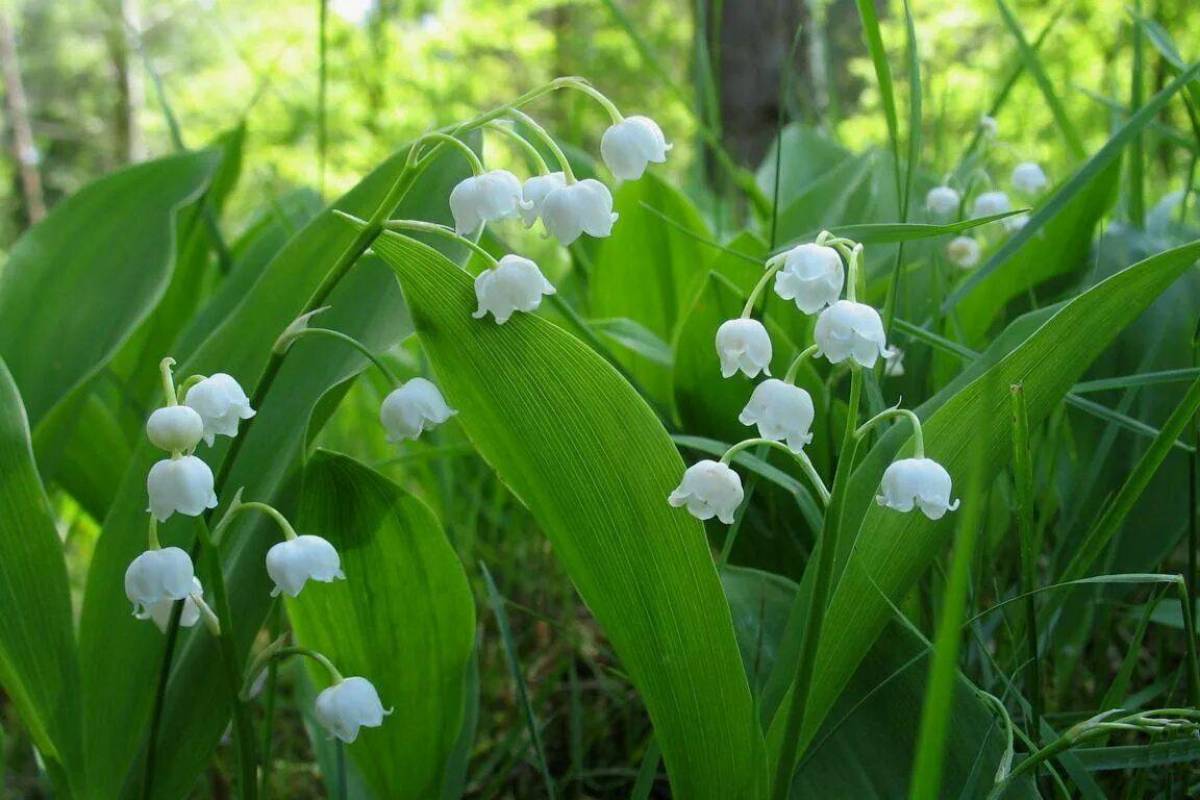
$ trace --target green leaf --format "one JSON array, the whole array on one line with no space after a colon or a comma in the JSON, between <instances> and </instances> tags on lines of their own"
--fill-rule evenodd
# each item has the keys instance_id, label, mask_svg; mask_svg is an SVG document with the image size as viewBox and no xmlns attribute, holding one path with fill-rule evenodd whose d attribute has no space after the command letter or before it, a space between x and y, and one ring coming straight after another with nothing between
<instances>
[{"instance_id":1,"label":"green leaf","mask_svg":"<svg viewBox=\"0 0 1200 800\"><path fill-rule=\"evenodd\" d=\"M435 516L428 507L395 484L349 457L321 450L307 465L297 529L327 538L340 553L346 580L328 584L309 584L297 598L287 600L287 610L298 642L329 657L343 674L365 676L374 683L386 707L397 709L379 728L365 729L347 750L377 797L425 799L440 796L447 761L463 723L466 698L466 678L474 644L475 618L473 599L465 572ZM318 665L309 673L321 688L329 678Z\"/></svg>"},{"instance_id":2,"label":"green leaf","mask_svg":"<svg viewBox=\"0 0 1200 800\"><path fill-rule=\"evenodd\" d=\"M708 238L708 230L696 208L684 195L654 175L648 175L642 180L624 183L615 193L615 209L621 216L610 237L600 241L590 275L590 316L597 318L627 318L639 324L661 340L669 341L702 272L701 267L707 256L701 244L680 230L666 227L650 208L666 215L693 233ZM658 402L665 402L669 397L669 371L660 364L634 353L622 352L621 362Z\"/></svg>"},{"instance_id":3,"label":"green leaf","mask_svg":"<svg viewBox=\"0 0 1200 800\"><path fill-rule=\"evenodd\" d=\"M208 183L219 161L217 152L203 151L154 160L122 170L88 185L64 201L17 242L0 276L0 351L22 393L31 425L34 429L53 406L98 371L151 312L169 285L175 255L176 209L196 197ZM136 234L130 234L129 220L137 220Z\"/></svg>"},{"instance_id":4,"label":"green leaf","mask_svg":"<svg viewBox=\"0 0 1200 800\"><path fill-rule=\"evenodd\" d=\"M1079 376L1110 342L1200 257L1200 241L1158 254L1113 276L1061 306L1017 347L985 370L977 369L965 386L935 397L916 411L923 418L927 453L946 467L961 491L976 463L984 476L993 474L1007 462L1011 449L1007 386L1018 382L1025 386L1030 424L1035 425L1058 404ZM905 595L945 545L954 515L935 524L920 514L900 514L877 506L872 500L883 470L897 454L911 452L911 437L898 426L881 438L857 469L850 484L846 510L844 546L837 559L845 565L830 602L825 630L820 644L804 737L807 741L843 689L848 674L855 668L885 625L893 604ZM782 724L782 715L776 715L773 725Z\"/></svg>"},{"instance_id":5,"label":"green leaf","mask_svg":"<svg viewBox=\"0 0 1200 800\"><path fill-rule=\"evenodd\" d=\"M218 497L227 502L236 488L245 486L246 499L273 500L299 461L312 412L330 392L365 367L364 357L334 341L298 342L281 362L270 358L274 339L308 304L338 258L355 239L355 231L328 209L299 232L278 252L233 311L177 370L179 377L223 371L234 376L253 397L265 374L273 377L273 386L259 404L257 417L247 425L236 461L224 469L230 439L198 453L225 481L217 486ZM137 447L105 522L89 572L80 625L81 664L84 675L85 738L90 785L98 796L136 795L141 782L140 765L165 638L152 626L132 619L119 587L126 565L145 545L145 474L161 454L144 441ZM229 718L229 699L221 681L210 679L218 670L213 639L201 628L182 634L174 662L159 749L155 797L174 797L186 792L209 758ZM334 307L321 318L324 324L355 336L377 351L391 346L409 330L393 274L366 256L339 281L327 301ZM232 634L239 652L246 652L269 607L269 587L262 561L273 534L256 519L239 519L230 529L222 553L236 624ZM396 213L401 216L446 220L448 191L467 172L461 158L446 158L426 172ZM389 159L334 206L356 216L372 214L399 175L405 157L401 154ZM188 547L194 535L188 520L170 519L160 529L165 543ZM128 723L114 728L110 720L118 718Z\"/></svg>"},{"instance_id":6,"label":"green leaf","mask_svg":"<svg viewBox=\"0 0 1200 800\"><path fill-rule=\"evenodd\" d=\"M4 361L0 360L0 495L0 603L0 684L14 705L59 792L66 798L74 792L84 794L79 692L80 679L66 566L54 517L34 463L28 422L15 382Z\"/></svg>"},{"instance_id":7,"label":"green leaf","mask_svg":"<svg viewBox=\"0 0 1200 800\"><path fill-rule=\"evenodd\" d=\"M375 251L397 271L423 345L450 404L459 410L458 420L484 458L531 511L582 596L605 631L648 709L676 796L691 798L763 797L766 788L765 751L737 648L730 615L699 523L665 501L683 473L683 463L651 410L603 359L562 330L534 315L520 315L502 326L470 318L475 303L471 277L431 249L397 235L386 234L376 242Z\"/></svg>"}]
</instances>

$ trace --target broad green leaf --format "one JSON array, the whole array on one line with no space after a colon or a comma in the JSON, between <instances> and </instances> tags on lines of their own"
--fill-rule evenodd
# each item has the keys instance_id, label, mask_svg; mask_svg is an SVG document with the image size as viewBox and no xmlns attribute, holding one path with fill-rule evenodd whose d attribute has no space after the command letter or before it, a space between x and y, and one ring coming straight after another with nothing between
<instances>
[{"instance_id":1,"label":"broad green leaf","mask_svg":"<svg viewBox=\"0 0 1200 800\"><path fill-rule=\"evenodd\" d=\"M615 194L615 211L621 215L611 237L601 240L590 273L590 316L597 318L628 318L662 340L669 341L702 273L701 266L708 255L702 244L678 229L664 224L655 212L666 215L694 234L708 238L707 228L695 207L682 193L651 174L638 181L624 183ZM630 352L621 352L618 357L635 378L660 403L669 398L669 370L654 361Z\"/></svg>"},{"instance_id":2,"label":"broad green leaf","mask_svg":"<svg viewBox=\"0 0 1200 800\"><path fill-rule=\"evenodd\" d=\"M214 449L201 448L200 455L225 481L216 487L219 498L227 502L235 489L244 485L247 499L273 500L298 461L312 411L327 393L364 368L365 359L335 342L299 342L282 361L271 359L271 347L279 332L305 308L337 259L355 239L355 231L328 209L298 233L278 252L233 311L177 370L179 377L223 371L233 375L253 397L261 379L272 378L272 389L262 397L256 418L247 425L236 462L224 467L231 443L222 437ZM128 562L145 546L146 515L145 474L160 455L144 440L135 452L105 522L89 572L80 627L89 781L98 797L116 797L122 788L136 796L141 780L140 754L144 746L165 639L155 628L130 618L119 584ZM228 698L219 674L212 638L200 629L182 635L175 658L159 750L155 797L174 797L186 791L205 764L229 718ZM380 350L389 346L406 333L405 316L393 276L366 257L346 273L327 300L333 307L322 320ZM269 606L269 586L261 559L272 541L271 529L250 518L231 527L223 555L236 624L232 634L241 653L247 649ZM423 176L396 213L400 216L446 219L448 189L466 173L461 159L443 159ZM403 154L388 161L334 205L356 215L371 215L401 171ZM160 528L165 542L188 547L194 534L188 520L172 519ZM128 722L114 729L109 721L118 718Z\"/></svg>"},{"instance_id":3,"label":"broad green leaf","mask_svg":"<svg viewBox=\"0 0 1200 800\"><path fill-rule=\"evenodd\" d=\"M1025 386L1030 424L1035 425L1055 407L1086 368L1111 341L1200 257L1200 241L1156 255L1107 279L1063 305L1018 346L947 399L938 397L916 411L924 420L926 451L945 466L961 488L969 483L969 471L979 463L987 476L1004 466L1011 451L1007 386L1018 382ZM871 499L884 468L895 455L911 452L911 437L897 428L885 435L857 469L849 487L840 560L845 563L832 597L817 660L817 666L803 738L808 742L845 686L847 676L861 660L886 623L893 604L903 597L942 549L953 524L952 514L935 524L920 514L899 514L877 506ZM782 724L782 715L776 715L771 727Z\"/></svg>"},{"instance_id":4,"label":"broad green leaf","mask_svg":"<svg viewBox=\"0 0 1200 800\"><path fill-rule=\"evenodd\" d=\"M669 507L665 499L683 474L683 463L651 410L603 359L557 327L534 315L520 315L502 326L473 319L474 294L470 277L431 249L390 233L377 240L374 250L398 272L419 336L449 403L460 411L458 420L484 458L531 511L579 591L608 636L650 714L676 796L691 798L761 798L766 790L765 752L735 640L731 619L700 525L683 511Z\"/></svg>"},{"instance_id":5,"label":"broad green leaf","mask_svg":"<svg viewBox=\"0 0 1200 800\"><path fill-rule=\"evenodd\" d=\"M778 205L781 210L789 207L809 185L851 157L849 152L812 127L792 122L781 131L781 146L779 156L781 176L778 185ZM769 198L775 192L776 153L776 142L772 138L772 143L757 172L757 181L760 188Z\"/></svg>"},{"instance_id":6,"label":"broad green leaf","mask_svg":"<svg viewBox=\"0 0 1200 800\"><path fill-rule=\"evenodd\" d=\"M208 183L219 160L217 152L203 151L156 160L133 166L96 181L65 200L19 240L0 274L0 351L20 389L33 429L56 403L92 376L122 345L156 305L169 284L176 250L176 209L198 195ZM129 233L129 220L137 220L136 234Z\"/></svg>"},{"instance_id":7,"label":"broad green leaf","mask_svg":"<svg viewBox=\"0 0 1200 800\"><path fill-rule=\"evenodd\" d=\"M58 790L65 798L76 792L85 797L80 729L79 671L66 566L53 512L44 492L33 457L28 420L11 373L0 358L0 481L0 684L12 702Z\"/></svg>"},{"instance_id":8,"label":"broad green leaf","mask_svg":"<svg viewBox=\"0 0 1200 800\"><path fill-rule=\"evenodd\" d=\"M1026 240L982 279L974 282L973 288L960 300L955 317L967 343L978 342L1008 302L1050 279L1085 267L1091 248L1093 230L1113 202L1120 175L1120 159L1090 177L1077 193L1069 197L1055 216L1047 221L1039 235Z\"/></svg>"},{"instance_id":9,"label":"broad green leaf","mask_svg":"<svg viewBox=\"0 0 1200 800\"><path fill-rule=\"evenodd\" d=\"M386 707L397 709L380 728L364 729L347 750L377 797L426 799L440 796L446 764L463 722L468 667L474 645L475 619L473 599L465 572L435 516L427 506L384 477L347 457L321 450L306 466L297 526L300 531L325 537L340 551L346 580L324 585L310 583L299 596L286 604L297 642L328 656L343 674L365 676L374 683ZM329 677L315 664L310 673L319 688L326 686Z\"/></svg>"}]
</instances>

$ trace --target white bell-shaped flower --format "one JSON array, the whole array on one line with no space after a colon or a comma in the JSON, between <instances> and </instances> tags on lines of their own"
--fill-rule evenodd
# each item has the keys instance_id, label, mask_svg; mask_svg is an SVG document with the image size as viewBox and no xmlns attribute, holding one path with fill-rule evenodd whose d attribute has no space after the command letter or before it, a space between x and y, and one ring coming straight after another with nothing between
<instances>
[{"instance_id":1,"label":"white bell-shaped flower","mask_svg":"<svg viewBox=\"0 0 1200 800\"><path fill-rule=\"evenodd\" d=\"M197 599L202 597L203 592L202 585L198 579L193 577L192 586L184 602L179 621L179 626L187 628L194 627L201 618L201 609ZM176 600L170 599L164 599L147 607L144 614L134 614L140 619L150 618L162 633L166 633Z\"/></svg>"},{"instance_id":2,"label":"white bell-shaped flower","mask_svg":"<svg viewBox=\"0 0 1200 800\"><path fill-rule=\"evenodd\" d=\"M1021 162L1014 167L1011 177L1012 185L1018 192L1029 195L1036 194L1046 187L1048 183L1047 177L1040 165L1034 162Z\"/></svg>"},{"instance_id":3,"label":"white bell-shaped flower","mask_svg":"<svg viewBox=\"0 0 1200 800\"><path fill-rule=\"evenodd\" d=\"M193 591L194 566L188 553L177 546L144 551L130 563L125 574L125 590L128 598L134 607L134 615L140 619L146 618L153 607L160 603L169 603L186 597Z\"/></svg>"},{"instance_id":4,"label":"white bell-shaped flower","mask_svg":"<svg viewBox=\"0 0 1200 800\"><path fill-rule=\"evenodd\" d=\"M382 404L380 414L381 422L387 433L387 441L394 443L418 438L423 431L444 422L458 412L449 407L437 386L425 378L417 377L408 381L387 395Z\"/></svg>"},{"instance_id":5,"label":"white bell-shaped flower","mask_svg":"<svg viewBox=\"0 0 1200 800\"><path fill-rule=\"evenodd\" d=\"M956 213L960 205L961 197L956 190L948 186L943 185L932 188L926 196L926 206L930 212L939 217L950 217Z\"/></svg>"},{"instance_id":6,"label":"white bell-shaped flower","mask_svg":"<svg viewBox=\"0 0 1200 800\"><path fill-rule=\"evenodd\" d=\"M1005 218L1001 223L1004 229L1008 232L1015 232L1024 228L1029 221L1031 215L1027 212L1023 212Z\"/></svg>"},{"instance_id":7,"label":"white bell-shaped flower","mask_svg":"<svg viewBox=\"0 0 1200 800\"><path fill-rule=\"evenodd\" d=\"M161 449L171 452L178 452L190 450L196 446L204 435L204 422L198 412L186 405L174 405L156 409L149 417L146 424L146 433L152 444Z\"/></svg>"},{"instance_id":8,"label":"white bell-shaped flower","mask_svg":"<svg viewBox=\"0 0 1200 800\"><path fill-rule=\"evenodd\" d=\"M814 330L814 338L821 352L832 363L838 363L851 358L863 367L871 368L887 350L885 331L879 313L871 306L847 300L840 300L822 312L818 318Z\"/></svg>"},{"instance_id":9,"label":"white bell-shaped flower","mask_svg":"<svg viewBox=\"0 0 1200 800\"><path fill-rule=\"evenodd\" d=\"M374 686L367 679L360 677L348 677L322 691L315 701L315 715L320 724L334 736L346 743L354 742L361 727L378 727L382 724L384 717L392 713L392 709L385 710Z\"/></svg>"},{"instance_id":10,"label":"white bell-shaped flower","mask_svg":"<svg viewBox=\"0 0 1200 800\"><path fill-rule=\"evenodd\" d=\"M602 136L600 148L603 160L615 177L625 180L635 180L641 177L650 162L663 163L672 145L667 143L660 127L650 118L643 116L630 116L606 129Z\"/></svg>"},{"instance_id":11,"label":"white bell-shaped flower","mask_svg":"<svg viewBox=\"0 0 1200 800\"><path fill-rule=\"evenodd\" d=\"M740 476L726 464L706 458L687 468L679 486L669 495L668 502L675 507L686 506L689 513L701 520L707 520L715 516L724 524L733 524L734 514L744 497Z\"/></svg>"},{"instance_id":12,"label":"white bell-shaped flower","mask_svg":"<svg viewBox=\"0 0 1200 800\"><path fill-rule=\"evenodd\" d=\"M981 249L979 244L972 236L956 236L946 245L946 256L951 263L963 269L970 269L978 264L981 256Z\"/></svg>"},{"instance_id":13,"label":"white bell-shaped flower","mask_svg":"<svg viewBox=\"0 0 1200 800\"><path fill-rule=\"evenodd\" d=\"M895 461L886 469L881 481L880 492L876 499L880 505L901 512L909 512L917 505L927 517L933 520L941 519L946 512L956 510L960 504L957 499L951 501L952 482L948 471L934 460L926 458L908 458Z\"/></svg>"},{"instance_id":14,"label":"white bell-shaped flower","mask_svg":"<svg viewBox=\"0 0 1200 800\"><path fill-rule=\"evenodd\" d=\"M769 366L772 356L772 343L766 328L759 321L748 318L736 318L725 322L718 328L715 339L723 377L728 378L740 370L748 377L754 378L761 372L770 376Z\"/></svg>"},{"instance_id":15,"label":"white bell-shaped flower","mask_svg":"<svg viewBox=\"0 0 1200 800\"><path fill-rule=\"evenodd\" d=\"M523 202L520 211L525 227L531 227L541 214L543 205L547 195L553 190L561 188L566 185L564 173L559 171L543 175L537 175L526 180L523 187Z\"/></svg>"},{"instance_id":16,"label":"white bell-shaped flower","mask_svg":"<svg viewBox=\"0 0 1200 800\"><path fill-rule=\"evenodd\" d=\"M497 221L517 216L524 207L521 181L513 174L505 170L493 170L463 180L457 184L451 192L449 199L450 208L455 221L455 229L458 234L465 235L476 231L483 223Z\"/></svg>"},{"instance_id":17,"label":"white bell-shaped flower","mask_svg":"<svg viewBox=\"0 0 1200 800\"><path fill-rule=\"evenodd\" d=\"M252 418L256 412L251 408L249 399L239 383L230 374L216 373L198 382L186 392L185 404L200 414L204 424L204 441L211 447L217 434L235 438L240 420Z\"/></svg>"},{"instance_id":18,"label":"white bell-shaped flower","mask_svg":"<svg viewBox=\"0 0 1200 800\"><path fill-rule=\"evenodd\" d=\"M543 276L535 262L517 255L509 254L500 259L497 267L485 270L476 277L474 284L478 307L472 316L477 319L482 318L488 313L492 313L497 324L504 324L515 311L532 312L539 306L543 295L555 294L555 287Z\"/></svg>"},{"instance_id":19,"label":"white bell-shaped flower","mask_svg":"<svg viewBox=\"0 0 1200 800\"><path fill-rule=\"evenodd\" d=\"M571 244L584 233L594 237L605 237L611 234L612 227L619 215L613 212L613 197L607 186L594 179L585 179L552 190L545 196L541 209L541 217L547 232L565 246Z\"/></svg>"},{"instance_id":20,"label":"white bell-shaped flower","mask_svg":"<svg viewBox=\"0 0 1200 800\"><path fill-rule=\"evenodd\" d=\"M756 425L761 438L786 442L788 447L797 453L812 440L811 427L815 414L812 398L806 390L778 379L771 378L760 383L756 386L747 404L739 415L739 421L746 426Z\"/></svg>"},{"instance_id":21,"label":"white bell-shaped flower","mask_svg":"<svg viewBox=\"0 0 1200 800\"><path fill-rule=\"evenodd\" d=\"M1001 191L990 191L982 193L976 197L973 206L973 216L977 218L991 216L1011 211L1011 204L1008 195Z\"/></svg>"},{"instance_id":22,"label":"white bell-shaped flower","mask_svg":"<svg viewBox=\"0 0 1200 800\"><path fill-rule=\"evenodd\" d=\"M147 488L149 499L149 510L159 522L166 521L175 511L188 516L197 516L218 503L214 488L213 473L206 463L197 457L189 455L161 460L152 466L147 476Z\"/></svg>"},{"instance_id":23,"label":"white bell-shaped flower","mask_svg":"<svg viewBox=\"0 0 1200 800\"><path fill-rule=\"evenodd\" d=\"M345 578L340 565L340 558L335 548L324 538L313 535L300 535L295 538L276 543L268 551L266 557L266 569L269 576L276 584L271 596L275 596L282 592L292 597L296 597L309 579L326 583Z\"/></svg>"},{"instance_id":24,"label":"white bell-shaped flower","mask_svg":"<svg viewBox=\"0 0 1200 800\"><path fill-rule=\"evenodd\" d=\"M837 301L844 285L845 275L841 259L837 251L830 247L808 243L797 246L786 253L783 267L776 276L774 287L776 294L783 299L794 301L798 309L806 314L813 314Z\"/></svg>"}]
</instances>

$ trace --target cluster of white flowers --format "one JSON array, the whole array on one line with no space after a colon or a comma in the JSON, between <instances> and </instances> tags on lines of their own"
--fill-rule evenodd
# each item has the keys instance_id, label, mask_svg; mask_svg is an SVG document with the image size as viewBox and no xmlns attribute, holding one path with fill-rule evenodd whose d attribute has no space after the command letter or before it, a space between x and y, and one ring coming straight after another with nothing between
<instances>
[{"instance_id":1,"label":"cluster of white flowers","mask_svg":"<svg viewBox=\"0 0 1200 800\"><path fill-rule=\"evenodd\" d=\"M522 113L514 112L515 117L526 122L559 157L561 170L552 172L542 164L543 171L522 182L516 175L503 169L485 171L476 163L476 173L455 186L448 198L458 236L474 236L484 224L520 217L526 227L531 227L540 219L547 235L568 246L585 234L596 238L609 236L619 215L613 211L613 196L607 185L591 177L577 181L560 149L543 129ZM542 297L556 292L533 260L511 253L496 261L484 254L493 263L476 277L477 319L491 313L496 324L505 324L515 312L532 312L540 305ZM611 103L605 103L614 121L601 138L601 157L616 180L636 180L643 175L649 163L663 163L670 147L657 123L645 116L622 117ZM508 128L505 134L520 139L520 135Z\"/></svg>"},{"instance_id":2,"label":"cluster of white flowers","mask_svg":"<svg viewBox=\"0 0 1200 800\"><path fill-rule=\"evenodd\" d=\"M226 373L190 377L177 388L171 371L175 360L167 357L160 364L166 405L151 412L145 428L151 444L171 454L150 467L147 477L149 524L148 549L133 559L125 573L125 591L138 619L151 619L162 632L167 632L175 602L184 601L177 624L193 628L202 618L215 636L221 633L220 621L204 598L204 590L188 552L176 546L161 547L157 526L177 514L196 517L218 505L212 469L194 453L201 441L212 447L217 436L237 437L240 422L256 415L248 397L236 379ZM275 585L271 595L297 596L308 581L330 582L344 578L338 552L328 540L314 535L298 535L283 515L266 503L242 502L239 491L215 531L210 546L237 513L255 508L275 519L286 538L269 549L265 559L266 572ZM360 725L381 725L383 710L373 686L363 678L349 678L323 691L317 701L317 717L334 735L352 742ZM288 327L293 332L304 328L313 311Z\"/></svg>"},{"instance_id":3,"label":"cluster of white flowers","mask_svg":"<svg viewBox=\"0 0 1200 800\"><path fill-rule=\"evenodd\" d=\"M765 273L751 293L741 316L723 323L716 333L716 347L723 377L730 378L739 371L751 378L770 373L773 344L765 326L750 316L764 287L774 278L774 290L779 297L793 301L803 314L818 314L814 328L815 343L797 356L782 379L768 378L757 385L739 416L741 424L757 427L758 436L732 445L719 460L704 459L689 467L668 500L672 506L683 507L700 520L715 518L730 525L745 496L739 474L728 465L739 451L759 443L786 449L798 462L826 504L830 494L803 449L811 440L815 410L811 394L794 384L798 370L808 356L824 356L832 364L848 362L852 370L871 369L883 357L887 374L902 374L902 352L887 345L883 323L877 309L856 301L856 284L863 251L862 245L824 232L812 243L802 244L767 260ZM874 424L893 416L906 416L914 427L915 457L897 460L884 473L876 500L880 505L903 513L918 508L931 519L938 519L959 505L951 496L951 478L942 466L925 456L920 421L913 412L896 408L878 414L855 432L859 438ZM845 286L847 298L840 297Z\"/></svg>"},{"instance_id":4,"label":"cluster of white flowers","mask_svg":"<svg viewBox=\"0 0 1200 800\"><path fill-rule=\"evenodd\" d=\"M965 200L958 190L950 186L948 178L943 184L930 189L926 196L925 207L935 220L946 222L958 218ZM1049 182L1046 174L1040 165L1031 161L1022 161L1015 166L1010 177L1011 186L1017 194L1027 199L1033 199L1047 188ZM981 246L976 236L963 234L955 237L946 246L945 253L948 260L960 269L969 270L980 264ZM970 206L973 218L1003 214L1013 210L1012 201L1005 191L988 189L975 196ZM1010 233L1020 230L1028 221L1029 213L1018 213L1000 220L1000 230ZM989 116L983 116L980 123L986 146L990 146L998 136L999 130L996 120ZM984 183L989 185L992 181L985 171L977 170Z\"/></svg>"}]
</instances>

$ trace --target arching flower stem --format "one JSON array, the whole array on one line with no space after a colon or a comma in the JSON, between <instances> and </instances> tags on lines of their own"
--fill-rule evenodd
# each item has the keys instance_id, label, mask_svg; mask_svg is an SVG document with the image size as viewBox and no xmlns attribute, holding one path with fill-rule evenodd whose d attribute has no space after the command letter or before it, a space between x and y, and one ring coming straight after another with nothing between
<instances>
[{"instance_id":1,"label":"arching flower stem","mask_svg":"<svg viewBox=\"0 0 1200 800\"><path fill-rule=\"evenodd\" d=\"M319 663L328 673L333 684L339 683L344 679L342 674L326 656L308 648L297 646L282 646L285 637L281 637L268 645L257 655L247 670L239 696L244 702L248 701L251 690L259 674L269 665L294 655L307 657Z\"/></svg>"},{"instance_id":2,"label":"arching flower stem","mask_svg":"<svg viewBox=\"0 0 1200 800\"><path fill-rule=\"evenodd\" d=\"M806 348L799 353L792 362L783 378L785 383L794 385L797 374L804 361L819 351L819 346L814 344Z\"/></svg>"},{"instance_id":3,"label":"arching flower stem","mask_svg":"<svg viewBox=\"0 0 1200 800\"><path fill-rule=\"evenodd\" d=\"M257 510L271 517L276 523L286 539L290 541L296 539L297 535L293 527L284 515L271 505L257 501L241 501L241 490L239 490L225 515L221 519L213 533L213 541L220 541L221 537L232 520L237 514L247 510Z\"/></svg>"},{"instance_id":4,"label":"arching flower stem","mask_svg":"<svg viewBox=\"0 0 1200 800\"><path fill-rule=\"evenodd\" d=\"M763 438L751 438L738 443L730 447L721 457L720 463L728 465L738 453L750 447L761 445L773 447L790 455L798 464L817 492L822 504L827 506L830 500L830 493L808 456L802 451L794 451L782 442Z\"/></svg>"},{"instance_id":5,"label":"arching flower stem","mask_svg":"<svg viewBox=\"0 0 1200 800\"><path fill-rule=\"evenodd\" d=\"M451 135L439 132L424 134L419 141L423 144L430 141L438 141L458 148L471 165L473 175L477 176L485 172L484 165L477 155L466 143ZM410 154L416 150L416 144L413 149Z\"/></svg>"},{"instance_id":6,"label":"arching flower stem","mask_svg":"<svg viewBox=\"0 0 1200 800\"><path fill-rule=\"evenodd\" d=\"M518 146L534 166L539 175L547 175L551 171L539 151L524 137L511 126L499 121L492 121L487 124L488 129L497 131L512 141Z\"/></svg>"},{"instance_id":7,"label":"arching flower stem","mask_svg":"<svg viewBox=\"0 0 1200 800\"><path fill-rule=\"evenodd\" d=\"M608 114L614 124L623 121L624 117L614 103L605 95L582 78L567 78L565 88L569 88L587 95L601 105Z\"/></svg>"},{"instance_id":8,"label":"arching flower stem","mask_svg":"<svg viewBox=\"0 0 1200 800\"><path fill-rule=\"evenodd\" d=\"M172 368L176 362L174 358L167 356L160 361L160 372L162 381L162 385L165 401L167 406L174 406L179 404L172 374Z\"/></svg>"},{"instance_id":9,"label":"arching flower stem","mask_svg":"<svg viewBox=\"0 0 1200 800\"><path fill-rule=\"evenodd\" d=\"M860 268L863 250L863 245L846 239L831 239L826 243L836 248L847 262L847 272L846 289L847 299L852 302L857 302L857 294L860 288L865 288Z\"/></svg>"},{"instance_id":10,"label":"arching flower stem","mask_svg":"<svg viewBox=\"0 0 1200 800\"><path fill-rule=\"evenodd\" d=\"M784 265L785 260L782 254L769 259L766 263L766 270L751 292L741 314L741 319L749 318L767 284Z\"/></svg>"},{"instance_id":11,"label":"arching flower stem","mask_svg":"<svg viewBox=\"0 0 1200 800\"><path fill-rule=\"evenodd\" d=\"M392 385L398 385L399 381L390 368L363 343L357 339L345 333L333 329L317 327L309 327L291 334L293 341L302 337L312 335L325 337L337 340L349 345L357 350L373 364L387 379Z\"/></svg>"},{"instance_id":12,"label":"arching flower stem","mask_svg":"<svg viewBox=\"0 0 1200 800\"><path fill-rule=\"evenodd\" d=\"M913 428L914 446L914 458L925 458L923 432L919 417L913 411L896 406L883 411L866 421L853 433L857 439L862 439L870 428L883 420L895 417L906 417L911 423Z\"/></svg>"},{"instance_id":13,"label":"arching flower stem","mask_svg":"<svg viewBox=\"0 0 1200 800\"><path fill-rule=\"evenodd\" d=\"M526 125L546 146L554 156L564 174L565 180L567 184L575 183L576 179L566 156L552 136L538 123L531 117L518 109L514 108L508 112L512 117Z\"/></svg>"},{"instance_id":14,"label":"arching flower stem","mask_svg":"<svg viewBox=\"0 0 1200 800\"><path fill-rule=\"evenodd\" d=\"M399 231L416 231L432 234L453 241L470 249L485 260L490 268L494 269L499 266L497 259L483 247L473 240L459 235L450 227L436 223L418 220L389 220L382 225L386 230ZM342 216L361 222L355 218L343 212L335 212Z\"/></svg>"}]
</instances>

